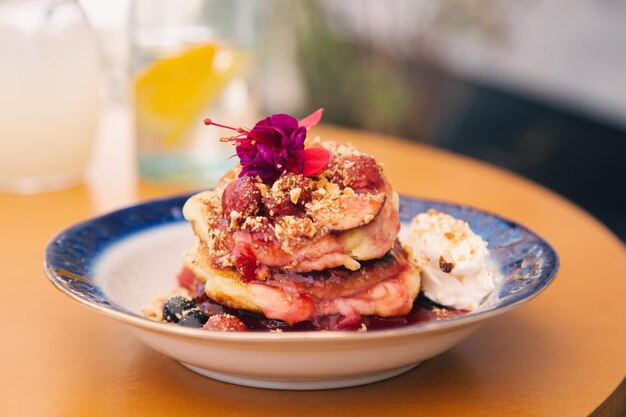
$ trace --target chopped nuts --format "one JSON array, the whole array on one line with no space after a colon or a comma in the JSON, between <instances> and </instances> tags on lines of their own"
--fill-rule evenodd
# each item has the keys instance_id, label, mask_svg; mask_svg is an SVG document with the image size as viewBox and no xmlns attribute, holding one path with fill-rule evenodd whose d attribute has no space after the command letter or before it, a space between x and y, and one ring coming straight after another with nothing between
<instances>
[{"instance_id":1,"label":"chopped nuts","mask_svg":"<svg viewBox=\"0 0 626 417\"><path fill-rule=\"evenodd\" d=\"M278 220L274 226L276 237L281 240L288 246L303 238L311 238L318 232L312 220L306 217L301 217L286 215L288 216L283 216Z\"/></svg>"},{"instance_id":2,"label":"chopped nuts","mask_svg":"<svg viewBox=\"0 0 626 417\"><path fill-rule=\"evenodd\" d=\"M328 182L328 179L324 176L323 175L315 184L315 185L317 189L321 189L325 187L325 186Z\"/></svg>"},{"instance_id":3,"label":"chopped nuts","mask_svg":"<svg viewBox=\"0 0 626 417\"><path fill-rule=\"evenodd\" d=\"M267 196L268 190L267 185L263 183L258 183L257 186L263 198L264 198Z\"/></svg>"},{"instance_id":4,"label":"chopped nuts","mask_svg":"<svg viewBox=\"0 0 626 417\"><path fill-rule=\"evenodd\" d=\"M238 220L242 217L241 214L242 213L237 212L239 211L233 210L230 213L230 226L233 230L237 225Z\"/></svg>"},{"instance_id":5,"label":"chopped nuts","mask_svg":"<svg viewBox=\"0 0 626 417\"><path fill-rule=\"evenodd\" d=\"M324 187L325 190L331 195L338 195L340 191L338 184L327 182Z\"/></svg>"},{"instance_id":6,"label":"chopped nuts","mask_svg":"<svg viewBox=\"0 0 626 417\"><path fill-rule=\"evenodd\" d=\"M291 201L293 204L297 204L299 198L302 191L302 189L298 187L299 188L295 188L289 191Z\"/></svg>"}]
</instances>

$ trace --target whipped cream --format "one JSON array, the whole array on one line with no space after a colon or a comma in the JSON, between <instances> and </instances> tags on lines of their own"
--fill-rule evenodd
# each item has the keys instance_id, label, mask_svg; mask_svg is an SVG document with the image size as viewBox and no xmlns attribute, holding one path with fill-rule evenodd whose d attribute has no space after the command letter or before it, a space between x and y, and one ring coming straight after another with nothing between
<instances>
[{"instance_id":1,"label":"whipped cream","mask_svg":"<svg viewBox=\"0 0 626 417\"><path fill-rule=\"evenodd\" d=\"M490 261L487 242L471 230L468 223L432 209L414 217L409 228L406 244L412 253L413 262L422 269L422 290L427 297L437 303L458 309L475 310L485 298L495 290L497 273Z\"/></svg>"}]
</instances>

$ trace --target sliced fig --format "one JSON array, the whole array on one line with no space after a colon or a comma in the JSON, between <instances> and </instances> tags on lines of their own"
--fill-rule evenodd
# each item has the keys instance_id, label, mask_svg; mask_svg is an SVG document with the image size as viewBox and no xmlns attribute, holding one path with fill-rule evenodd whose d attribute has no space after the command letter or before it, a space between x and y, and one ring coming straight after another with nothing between
<instances>
[{"instance_id":1,"label":"sliced fig","mask_svg":"<svg viewBox=\"0 0 626 417\"><path fill-rule=\"evenodd\" d=\"M377 217L385 203L387 196L383 193L377 194L360 194L342 195L333 199L320 200L311 206L310 212L316 222L323 224L330 232L341 232L361 227L369 223Z\"/></svg>"}]
</instances>

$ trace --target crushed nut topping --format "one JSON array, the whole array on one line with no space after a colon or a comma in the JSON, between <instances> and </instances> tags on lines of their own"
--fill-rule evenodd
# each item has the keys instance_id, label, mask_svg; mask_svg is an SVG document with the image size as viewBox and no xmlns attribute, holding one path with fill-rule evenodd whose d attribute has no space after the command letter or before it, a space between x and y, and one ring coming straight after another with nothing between
<instances>
[{"instance_id":1,"label":"crushed nut topping","mask_svg":"<svg viewBox=\"0 0 626 417\"><path fill-rule=\"evenodd\" d=\"M256 185L260 192L262 197L266 197L268 192L268 190L267 185L261 182Z\"/></svg>"},{"instance_id":2,"label":"crushed nut topping","mask_svg":"<svg viewBox=\"0 0 626 417\"><path fill-rule=\"evenodd\" d=\"M297 204L302 190L302 189L298 187L289 191L290 199L293 204Z\"/></svg>"}]
</instances>

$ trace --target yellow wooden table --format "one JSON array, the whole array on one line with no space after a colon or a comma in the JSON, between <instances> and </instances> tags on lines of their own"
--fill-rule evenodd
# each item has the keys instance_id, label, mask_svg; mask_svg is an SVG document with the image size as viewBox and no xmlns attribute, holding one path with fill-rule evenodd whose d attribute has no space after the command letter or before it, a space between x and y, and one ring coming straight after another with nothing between
<instances>
[{"instance_id":1,"label":"yellow wooden table","mask_svg":"<svg viewBox=\"0 0 626 417\"><path fill-rule=\"evenodd\" d=\"M625 387L626 353L626 252L622 243L598 221L562 197L507 172L453 154L375 134L322 127L316 130L323 138L351 142L385 163L386 173L400 193L467 204L497 213L526 225L552 243L561 257L561 270L554 284L541 296L511 313L493 319L462 344L398 377L372 385L329 391L305 392L268 391L231 385L201 377L137 341L123 326L73 302L52 287L41 270L44 245L57 232L75 222L142 199L178 193L188 189L137 182L132 167L132 153L99 149L99 161L88 186L31 196L0 194L0 253L2 269L0 296L0 416L129 416L133 415L278 416L311 415L348 416L403 416L407 415L500 416L520 415L551 416L621 415L626 404Z\"/></svg>"}]
</instances>

